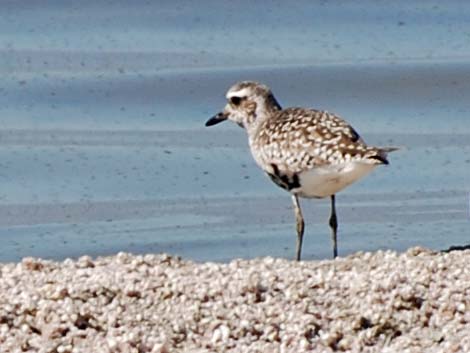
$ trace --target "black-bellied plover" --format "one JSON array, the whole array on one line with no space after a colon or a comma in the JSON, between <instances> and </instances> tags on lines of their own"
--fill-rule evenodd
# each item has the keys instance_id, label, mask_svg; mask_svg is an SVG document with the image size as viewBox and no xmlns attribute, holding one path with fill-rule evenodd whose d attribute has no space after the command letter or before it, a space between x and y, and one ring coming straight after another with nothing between
<instances>
[{"instance_id":1,"label":"black-bellied plover","mask_svg":"<svg viewBox=\"0 0 470 353\"><path fill-rule=\"evenodd\" d=\"M309 198L331 197L331 214L329 220L332 234L333 248L333 256L337 257L337 231L338 225L335 204L335 194L372 171L378 164L388 164L387 153L397 149L393 147L377 147L367 146L359 135L346 121L335 115L324 111L302 108L290 108L282 109L269 88L265 85L251 81L244 81L233 85L226 94L228 102L223 111L208 120L205 126L211 126L226 120L232 120L247 131L250 149L255 161L274 183L291 193L296 217L297 233L296 259L300 261L304 229L304 221L298 197Z\"/></svg>"}]
</instances>

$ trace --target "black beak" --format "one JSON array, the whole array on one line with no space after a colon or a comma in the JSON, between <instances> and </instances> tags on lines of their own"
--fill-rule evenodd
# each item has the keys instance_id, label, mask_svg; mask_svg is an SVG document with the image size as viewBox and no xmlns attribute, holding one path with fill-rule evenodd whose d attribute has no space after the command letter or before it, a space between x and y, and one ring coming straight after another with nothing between
<instances>
[{"instance_id":1,"label":"black beak","mask_svg":"<svg viewBox=\"0 0 470 353\"><path fill-rule=\"evenodd\" d=\"M227 116L225 113L221 112L220 112L208 120L205 124L206 127L209 126L215 125L223 121L227 120Z\"/></svg>"}]
</instances>

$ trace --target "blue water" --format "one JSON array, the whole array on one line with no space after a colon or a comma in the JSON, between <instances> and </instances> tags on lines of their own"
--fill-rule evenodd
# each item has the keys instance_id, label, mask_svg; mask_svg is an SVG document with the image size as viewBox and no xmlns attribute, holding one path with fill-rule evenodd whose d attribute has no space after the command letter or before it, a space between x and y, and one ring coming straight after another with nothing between
<instances>
[{"instance_id":1,"label":"blue water","mask_svg":"<svg viewBox=\"0 0 470 353\"><path fill-rule=\"evenodd\" d=\"M470 92L470 6L463 2L405 2L383 3L367 1L361 3L299 2L293 5L282 2L252 4L240 2L123 2L85 1L76 6L57 1L21 3L5 1L0 16L0 185L0 261L16 261L25 256L56 258L109 254L119 251L172 253L196 260L227 260L237 257L276 256L293 257L296 235L289 195L272 184L255 165L249 153L244 131L228 123L204 129L204 121L223 107L225 89L238 80L253 79L268 83L283 106L308 106L332 111L346 118L370 144L402 146L401 150L390 155L391 166L379 168L370 176L338 195L340 255L366 250L389 249L403 250L416 244L437 249L470 244ZM331 254L328 224L329 200L306 200L302 202L307 223L303 257L307 259L329 258Z\"/></svg>"}]
</instances>

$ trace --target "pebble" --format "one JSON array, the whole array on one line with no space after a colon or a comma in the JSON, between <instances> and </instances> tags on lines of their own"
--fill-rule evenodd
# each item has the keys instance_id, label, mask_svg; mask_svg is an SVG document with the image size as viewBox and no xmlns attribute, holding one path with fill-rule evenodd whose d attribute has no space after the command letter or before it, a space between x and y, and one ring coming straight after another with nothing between
<instances>
[{"instance_id":1,"label":"pebble","mask_svg":"<svg viewBox=\"0 0 470 353\"><path fill-rule=\"evenodd\" d=\"M17 264L0 264L0 351L6 353L22 351L41 352L139 352L144 353L201 352L335 352L470 352L470 250L440 253L420 248L413 248L402 254L390 251L364 252L333 260L295 262L271 257L252 260L235 260L227 264L213 263L196 263L167 255L133 255L125 253L94 259L88 256L56 262L28 257Z\"/></svg>"}]
</instances>

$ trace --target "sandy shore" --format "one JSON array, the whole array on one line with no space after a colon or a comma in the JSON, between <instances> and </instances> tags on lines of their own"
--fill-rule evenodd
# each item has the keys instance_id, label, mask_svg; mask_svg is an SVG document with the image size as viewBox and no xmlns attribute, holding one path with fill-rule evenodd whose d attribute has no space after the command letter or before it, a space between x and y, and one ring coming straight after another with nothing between
<instances>
[{"instance_id":1,"label":"sandy shore","mask_svg":"<svg viewBox=\"0 0 470 353\"><path fill-rule=\"evenodd\" d=\"M115 256L93 259L84 256L76 261L55 262L28 258L18 264L0 264L0 346L2 352L304 352L352 351L357 352L470 352L470 250L440 253L414 248L402 254L391 252L360 253L333 261L305 262L297 263L281 259L235 260L227 264L213 263L195 263L164 255L137 256L121 253Z\"/></svg>"}]
</instances>

